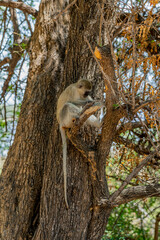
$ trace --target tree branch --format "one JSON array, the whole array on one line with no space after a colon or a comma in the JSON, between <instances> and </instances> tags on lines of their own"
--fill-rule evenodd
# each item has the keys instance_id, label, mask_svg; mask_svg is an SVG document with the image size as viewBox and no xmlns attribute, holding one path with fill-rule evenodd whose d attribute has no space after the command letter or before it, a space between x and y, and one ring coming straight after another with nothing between
<instances>
[{"instance_id":1,"label":"tree branch","mask_svg":"<svg viewBox=\"0 0 160 240\"><path fill-rule=\"evenodd\" d=\"M152 153L143 160L142 160L140 164L135 168L134 169L131 173L131 174L128 175L124 182L117 191L113 193L111 197L111 201L115 201L115 200L121 193L124 189L134 177L138 176L137 175L140 171L148 162L152 160L152 158L156 155L157 151L155 151Z\"/></svg>"},{"instance_id":2,"label":"tree branch","mask_svg":"<svg viewBox=\"0 0 160 240\"><path fill-rule=\"evenodd\" d=\"M30 21L28 19L28 13L24 12L24 14L26 21L28 25L29 30L30 30L32 36L33 33Z\"/></svg>"},{"instance_id":3,"label":"tree branch","mask_svg":"<svg viewBox=\"0 0 160 240\"><path fill-rule=\"evenodd\" d=\"M91 102L87 104L86 104L81 113L80 117L76 119L75 125L73 126L71 132L72 130L72 135L75 135L76 133L88 118L92 115L98 110L103 107L104 107L104 104L100 102L93 102L95 101Z\"/></svg>"},{"instance_id":4,"label":"tree branch","mask_svg":"<svg viewBox=\"0 0 160 240\"><path fill-rule=\"evenodd\" d=\"M126 189L124 189L116 199L112 202L112 206L115 207L118 205L120 205L129 202L133 200L146 198L156 196L160 196L160 184L156 184L154 185L140 186L130 187Z\"/></svg>"},{"instance_id":5,"label":"tree branch","mask_svg":"<svg viewBox=\"0 0 160 240\"><path fill-rule=\"evenodd\" d=\"M10 62L10 58L7 57L5 58L1 61L0 62L0 68L4 65Z\"/></svg>"},{"instance_id":6,"label":"tree branch","mask_svg":"<svg viewBox=\"0 0 160 240\"><path fill-rule=\"evenodd\" d=\"M146 106L151 103L155 103L159 100L158 99L156 100L150 100L146 101L135 107L135 110L134 108L133 113L137 113L138 111Z\"/></svg>"},{"instance_id":7,"label":"tree branch","mask_svg":"<svg viewBox=\"0 0 160 240\"><path fill-rule=\"evenodd\" d=\"M118 36L121 36L123 29L124 24L131 22L131 15L130 13L126 14L128 13L121 13L118 19L117 20L118 23L121 23L120 27L118 29L117 28L113 34L113 39ZM153 40L159 40L159 33L158 28L155 27L155 21L154 24L151 25L150 31L150 35L149 35L152 39ZM144 23L144 22L146 18L145 18L138 13L136 13L136 17L135 21L137 24L141 24ZM153 19L158 19L158 14L156 13L157 14L152 14ZM157 20L157 24L158 26L158 22Z\"/></svg>"},{"instance_id":8,"label":"tree branch","mask_svg":"<svg viewBox=\"0 0 160 240\"><path fill-rule=\"evenodd\" d=\"M25 12L34 16L35 17L37 16L38 12L37 10L22 2L16 2L8 0L0 0L0 6L10 7L13 8L17 8L23 11L24 12Z\"/></svg>"},{"instance_id":9,"label":"tree branch","mask_svg":"<svg viewBox=\"0 0 160 240\"><path fill-rule=\"evenodd\" d=\"M93 160L94 147L89 146L78 137L77 138L77 133L80 128L88 118L92 115L99 109L104 106L103 103L93 101L87 104L86 104L81 113L80 117L76 119L76 121L74 125L71 129L72 130L66 130L66 133L68 137L74 146L82 153L85 158L90 159L90 156Z\"/></svg>"},{"instance_id":10,"label":"tree branch","mask_svg":"<svg viewBox=\"0 0 160 240\"><path fill-rule=\"evenodd\" d=\"M148 148L144 148L140 145L139 144L135 144L131 141L133 140L127 139L122 138L124 137L119 136L115 136L114 140L117 144L118 143L122 144L133 150L139 154L141 155L148 154L146 155L150 154L150 152Z\"/></svg>"},{"instance_id":11,"label":"tree branch","mask_svg":"<svg viewBox=\"0 0 160 240\"><path fill-rule=\"evenodd\" d=\"M18 62L21 58L24 51L23 47L22 49L22 44L25 43L27 47L28 40L27 42L25 39L22 42L19 27L18 20L16 12L16 10L11 8L10 11L11 15L11 19L13 23L13 32L14 38L13 47L10 47L9 49L11 53L12 56L9 62L8 72L8 76L3 85L2 90L0 102L4 97L10 81L14 73L15 68Z\"/></svg>"},{"instance_id":12,"label":"tree branch","mask_svg":"<svg viewBox=\"0 0 160 240\"><path fill-rule=\"evenodd\" d=\"M115 179L120 182L124 182L125 180L119 177L120 176L108 175L107 173L107 177ZM137 186L137 184L135 183L130 182L129 184L132 186Z\"/></svg>"},{"instance_id":13,"label":"tree branch","mask_svg":"<svg viewBox=\"0 0 160 240\"><path fill-rule=\"evenodd\" d=\"M141 123L139 122L128 122L124 124L122 124L120 125L117 130L116 135L119 135L120 133L124 133L128 130L134 130L134 129L142 127Z\"/></svg>"},{"instance_id":14,"label":"tree branch","mask_svg":"<svg viewBox=\"0 0 160 240\"><path fill-rule=\"evenodd\" d=\"M22 42L21 41L21 35L20 31L19 26L17 15L16 9L10 8L11 18L13 25L13 29L14 33L13 31L14 40L14 44Z\"/></svg>"}]
</instances>

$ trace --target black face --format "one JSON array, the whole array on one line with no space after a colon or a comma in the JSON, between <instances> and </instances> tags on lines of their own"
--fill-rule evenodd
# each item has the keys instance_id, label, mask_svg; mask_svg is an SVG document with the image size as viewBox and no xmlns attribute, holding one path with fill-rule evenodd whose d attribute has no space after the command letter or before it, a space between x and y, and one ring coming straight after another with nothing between
<instances>
[{"instance_id":1,"label":"black face","mask_svg":"<svg viewBox=\"0 0 160 240\"><path fill-rule=\"evenodd\" d=\"M85 91L84 96L85 97L87 97L90 93L90 91Z\"/></svg>"}]
</instances>

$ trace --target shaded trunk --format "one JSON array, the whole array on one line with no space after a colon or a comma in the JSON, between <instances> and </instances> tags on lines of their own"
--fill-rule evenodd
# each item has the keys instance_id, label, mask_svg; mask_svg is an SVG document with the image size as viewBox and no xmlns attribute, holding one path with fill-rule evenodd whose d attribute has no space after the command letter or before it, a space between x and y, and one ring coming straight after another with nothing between
<instances>
[{"instance_id":1,"label":"shaded trunk","mask_svg":"<svg viewBox=\"0 0 160 240\"><path fill-rule=\"evenodd\" d=\"M61 15L56 22L53 19L60 9L64 8L68 1L49 0L42 0L31 44L32 50L30 58L30 67L27 86L23 102L14 142L10 150L2 172L1 181L1 217L2 221L1 240L37 239L49 240L70 239L75 239L79 240L88 239L101 239L111 210L111 206L99 207L97 204L101 197L109 197L105 175L105 159L108 154L112 142L112 138L111 134L115 129L118 119L113 118L113 113L105 120L104 129L109 136L105 141L107 150L103 154L98 151L96 160L97 166L97 178L94 182L90 164L72 144L68 141L67 177L69 210L66 209L64 199L62 161L62 152L61 139L55 115L57 98L64 88L81 77L93 79L97 86L102 84L99 80L101 75L97 69L96 64L88 47L84 40L84 35L94 48L97 42L99 27L99 16L97 10L96 2L91 0L89 1L81 0L74 6L70 9L70 29L68 29L69 23L69 14ZM95 134L92 130L85 139L89 144L94 141ZM100 143L99 146L100 150L104 149L104 145ZM101 95L103 92L103 88L101 88ZM101 141L103 141L103 133Z\"/></svg>"}]
</instances>

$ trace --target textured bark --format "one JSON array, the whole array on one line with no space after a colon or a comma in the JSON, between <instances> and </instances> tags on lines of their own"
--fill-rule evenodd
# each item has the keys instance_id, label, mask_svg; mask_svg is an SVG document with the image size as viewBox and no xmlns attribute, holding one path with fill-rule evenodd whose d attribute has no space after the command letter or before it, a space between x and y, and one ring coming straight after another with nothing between
<instances>
[{"instance_id":1,"label":"textured bark","mask_svg":"<svg viewBox=\"0 0 160 240\"><path fill-rule=\"evenodd\" d=\"M88 239L100 239L103 234L107 218L105 214L95 226L95 221L93 221L93 211L98 216L101 210L95 208L93 203L94 199L92 179L90 168L91 166L75 148L69 143L68 148L69 149L68 154L67 166L68 170L68 192L69 210L67 210L64 204L63 182L62 167L62 159L59 155L61 152L61 148L57 149L60 139L55 126L54 129L51 133L49 142L48 157L45 168L45 176L43 179L43 190L42 188L43 195L41 199L41 215L39 229L36 239L81 239L79 240ZM71 10L71 24L66 51L64 70L64 82L65 86L81 77L93 78L96 72L95 62L84 40L84 36L86 36L93 47L96 46L96 40L98 31L96 2L91 1L79 1L78 6ZM48 169L50 165L54 167ZM53 206L56 206L53 212ZM43 233L45 230L45 238ZM104 166L100 166L104 169ZM91 231L93 235L91 237Z\"/></svg>"},{"instance_id":2,"label":"textured bark","mask_svg":"<svg viewBox=\"0 0 160 240\"><path fill-rule=\"evenodd\" d=\"M31 43L30 60L30 67L27 86L23 102L14 142L10 150L2 172L1 181L1 222L3 223L1 227L1 238L6 240L33 239L86 239L93 212L93 194L89 163L83 157L69 142L68 147L68 160L67 164L68 172L68 191L69 209L67 212L64 201L61 140L55 115L57 99L63 88L75 81L80 77L93 78L96 82L100 77L95 62L87 46L84 41L84 36L87 36L93 47L96 45L99 19L97 15L96 3L92 1L80 1L71 9L71 25L68 33L69 19L68 14L59 16L56 22L52 20L58 13L69 2L52 1L42 0L34 32ZM98 239L103 235L103 229L98 234ZM104 226L106 223L101 220Z\"/></svg>"},{"instance_id":3,"label":"textured bark","mask_svg":"<svg viewBox=\"0 0 160 240\"><path fill-rule=\"evenodd\" d=\"M39 218L37 215L39 213L41 192L42 187L44 167L47 156L47 147L52 127L54 126L57 133L57 127L55 119L55 113L57 97L57 93L60 88L59 86L62 79L62 75L67 29L68 19L67 15L61 17L57 23L49 21L60 10L65 7L66 1L62 5L57 1L41 1L40 10L31 44L30 63L30 67L27 85L17 128L14 142L9 151L7 159L4 166L1 178L1 216L1 239L7 240L20 239L29 239L30 234L32 236L37 226ZM60 138L56 145L60 155L61 149ZM52 165L48 168L52 169Z\"/></svg>"},{"instance_id":4,"label":"textured bark","mask_svg":"<svg viewBox=\"0 0 160 240\"><path fill-rule=\"evenodd\" d=\"M117 198L115 202L113 200L112 204L115 206L129 202L132 200L138 199L142 199L150 196L154 197L155 196L159 197L160 195L160 184L152 184L145 186L140 186L130 187L126 189L125 188Z\"/></svg>"},{"instance_id":5,"label":"textured bark","mask_svg":"<svg viewBox=\"0 0 160 240\"><path fill-rule=\"evenodd\" d=\"M67 211L64 200L62 161L62 154L61 139L55 115L56 109L56 104L58 97L64 88L81 77L92 79L94 84L94 93L100 98L103 92L103 87L99 88L100 92L96 94L96 87L102 85L100 79L101 74L97 69L97 65L84 39L84 36L94 49L97 43L99 28L99 15L96 1L88 0L79 0L68 12L54 20L59 12L66 7L69 1L49 0L42 0L33 36L31 41L30 62L30 67L27 86L23 102L14 142L10 150L2 172L0 185L1 207L0 219L1 221L1 234L0 236L2 240L20 240L24 239L41 240L58 240L62 239L91 240L96 240L101 239L105 229L112 208L110 203L105 171L105 162L110 150L116 131L116 127L120 118L120 110L112 109L117 100L113 94L109 85L106 99L107 113L104 120L101 137L96 148L93 149L93 158L87 159L68 140L67 176L68 196L69 208ZM104 55L100 63L111 84L112 88L117 92L117 88L112 58L110 50L107 46L107 52L104 51ZM85 143L89 145L93 144L95 141L96 132L88 128L85 134L82 130L79 138L84 137Z\"/></svg>"}]
</instances>

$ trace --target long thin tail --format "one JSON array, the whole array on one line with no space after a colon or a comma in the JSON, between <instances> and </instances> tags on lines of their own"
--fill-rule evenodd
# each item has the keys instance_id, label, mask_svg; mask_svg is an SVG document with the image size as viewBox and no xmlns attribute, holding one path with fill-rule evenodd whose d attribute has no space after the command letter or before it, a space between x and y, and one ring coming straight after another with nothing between
<instances>
[{"instance_id":1,"label":"long thin tail","mask_svg":"<svg viewBox=\"0 0 160 240\"><path fill-rule=\"evenodd\" d=\"M64 183L64 196L67 209L69 208L67 198L67 161L66 163L67 159L67 144L65 130L62 126L60 126L60 130L62 139L63 151L63 167Z\"/></svg>"}]
</instances>

